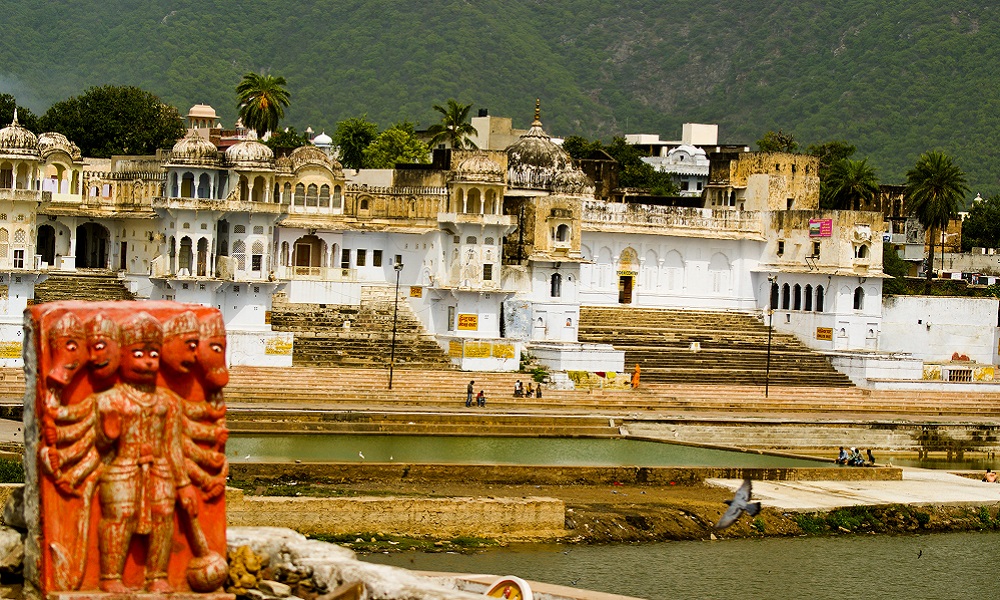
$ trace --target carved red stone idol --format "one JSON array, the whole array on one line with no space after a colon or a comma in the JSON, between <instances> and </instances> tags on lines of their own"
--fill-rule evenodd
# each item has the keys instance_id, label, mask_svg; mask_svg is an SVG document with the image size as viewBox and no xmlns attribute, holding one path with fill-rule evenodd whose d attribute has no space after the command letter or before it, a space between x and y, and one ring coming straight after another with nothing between
<instances>
[{"instance_id":1,"label":"carved red stone idol","mask_svg":"<svg viewBox=\"0 0 1000 600\"><path fill-rule=\"evenodd\" d=\"M226 430L222 389L228 381L225 328L220 313L214 308L168 302L61 302L33 306L26 314L25 368L28 380L25 402L26 450L26 517L29 527L25 565L26 582L40 594L54 599L140 594L232 598L220 591L227 574L225 531Z\"/></svg>"}]
</instances>

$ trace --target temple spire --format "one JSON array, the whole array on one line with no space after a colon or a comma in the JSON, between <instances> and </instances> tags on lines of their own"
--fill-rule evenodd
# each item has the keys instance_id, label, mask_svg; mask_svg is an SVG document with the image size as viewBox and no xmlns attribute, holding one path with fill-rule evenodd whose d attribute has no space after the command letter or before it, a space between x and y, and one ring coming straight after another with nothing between
<instances>
[{"instance_id":1,"label":"temple spire","mask_svg":"<svg viewBox=\"0 0 1000 600\"><path fill-rule=\"evenodd\" d=\"M541 126L540 115L540 99L536 97L535 112L533 126Z\"/></svg>"},{"instance_id":2,"label":"temple spire","mask_svg":"<svg viewBox=\"0 0 1000 600\"><path fill-rule=\"evenodd\" d=\"M15 106L13 114L13 120L11 124L13 126L19 125L18 120L17 107ZM537 108L536 111L537 113Z\"/></svg>"}]
</instances>

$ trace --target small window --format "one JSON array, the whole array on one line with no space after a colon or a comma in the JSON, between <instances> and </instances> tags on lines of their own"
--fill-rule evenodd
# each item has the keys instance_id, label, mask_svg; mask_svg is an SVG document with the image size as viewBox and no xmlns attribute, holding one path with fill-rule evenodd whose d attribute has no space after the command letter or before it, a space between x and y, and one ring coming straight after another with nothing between
<instances>
[{"instance_id":1,"label":"small window","mask_svg":"<svg viewBox=\"0 0 1000 600\"><path fill-rule=\"evenodd\" d=\"M474 236L468 236L466 239L466 244L476 244L478 239Z\"/></svg>"},{"instance_id":2,"label":"small window","mask_svg":"<svg viewBox=\"0 0 1000 600\"><path fill-rule=\"evenodd\" d=\"M240 289L240 286L238 285L234 285L233 288L233 292L238 293L239 293Z\"/></svg>"},{"instance_id":3,"label":"small window","mask_svg":"<svg viewBox=\"0 0 1000 600\"><path fill-rule=\"evenodd\" d=\"M785 242L783 241L778 241L777 244L777 256L783 256L785 248Z\"/></svg>"},{"instance_id":4,"label":"small window","mask_svg":"<svg viewBox=\"0 0 1000 600\"><path fill-rule=\"evenodd\" d=\"M550 295L552 297L561 297L561 275L557 273L552 274L550 284L551 284Z\"/></svg>"},{"instance_id":5,"label":"small window","mask_svg":"<svg viewBox=\"0 0 1000 600\"><path fill-rule=\"evenodd\" d=\"M786 205L787 203L787 210L792 210L793 206L794 200L793 198L787 198Z\"/></svg>"},{"instance_id":6,"label":"small window","mask_svg":"<svg viewBox=\"0 0 1000 600\"><path fill-rule=\"evenodd\" d=\"M262 225L258 225L253 227L253 233L259 235L263 235L264 231L264 227Z\"/></svg>"},{"instance_id":7,"label":"small window","mask_svg":"<svg viewBox=\"0 0 1000 600\"><path fill-rule=\"evenodd\" d=\"M382 267L382 257L383 255L382 250L373 250L373 256L372 254L373 263L372 267Z\"/></svg>"},{"instance_id":8,"label":"small window","mask_svg":"<svg viewBox=\"0 0 1000 600\"><path fill-rule=\"evenodd\" d=\"M448 316L447 331L454 331L455 327L455 318L456 308L453 306L448 306Z\"/></svg>"},{"instance_id":9,"label":"small window","mask_svg":"<svg viewBox=\"0 0 1000 600\"><path fill-rule=\"evenodd\" d=\"M25 251L22 249L15 249L13 252L13 267L19 269L24 268L24 259Z\"/></svg>"},{"instance_id":10,"label":"small window","mask_svg":"<svg viewBox=\"0 0 1000 600\"><path fill-rule=\"evenodd\" d=\"M862 287L858 286L854 292L854 310L864 310L864 291Z\"/></svg>"},{"instance_id":11,"label":"small window","mask_svg":"<svg viewBox=\"0 0 1000 600\"><path fill-rule=\"evenodd\" d=\"M461 240L460 236L456 235L457 236L453 236L453 243L458 244L460 244Z\"/></svg>"},{"instance_id":12,"label":"small window","mask_svg":"<svg viewBox=\"0 0 1000 600\"><path fill-rule=\"evenodd\" d=\"M208 228L208 224L206 223L201 223L200 228L203 230L207 230Z\"/></svg>"},{"instance_id":13,"label":"small window","mask_svg":"<svg viewBox=\"0 0 1000 600\"><path fill-rule=\"evenodd\" d=\"M492 281L492 272L493 264L483 264L483 281Z\"/></svg>"},{"instance_id":14,"label":"small window","mask_svg":"<svg viewBox=\"0 0 1000 600\"><path fill-rule=\"evenodd\" d=\"M360 201L359 211L360 210L368 210L369 208L369 201L366 197Z\"/></svg>"},{"instance_id":15,"label":"small window","mask_svg":"<svg viewBox=\"0 0 1000 600\"><path fill-rule=\"evenodd\" d=\"M262 255L254 254L251 258L251 271L260 271L262 268Z\"/></svg>"},{"instance_id":16,"label":"small window","mask_svg":"<svg viewBox=\"0 0 1000 600\"><path fill-rule=\"evenodd\" d=\"M816 312L824 312L824 290L822 286L817 286L816 293Z\"/></svg>"},{"instance_id":17,"label":"small window","mask_svg":"<svg viewBox=\"0 0 1000 600\"><path fill-rule=\"evenodd\" d=\"M862 259L868 258L869 254L869 250L867 244L863 244L858 246L856 256L857 258Z\"/></svg>"},{"instance_id":18,"label":"small window","mask_svg":"<svg viewBox=\"0 0 1000 600\"><path fill-rule=\"evenodd\" d=\"M235 225L233 231L234 234L242 234L246 233L246 227L243 225ZM189 227L188 226L185 222L184 227L185 228Z\"/></svg>"},{"instance_id":19,"label":"small window","mask_svg":"<svg viewBox=\"0 0 1000 600\"><path fill-rule=\"evenodd\" d=\"M358 249L356 253L356 266L361 267L366 266L367 253L366 249Z\"/></svg>"},{"instance_id":20,"label":"small window","mask_svg":"<svg viewBox=\"0 0 1000 600\"><path fill-rule=\"evenodd\" d=\"M348 249L343 249L341 257L341 268L350 268L351 251Z\"/></svg>"},{"instance_id":21,"label":"small window","mask_svg":"<svg viewBox=\"0 0 1000 600\"><path fill-rule=\"evenodd\" d=\"M495 241L493 237L486 237L484 240L484 244L488 246L491 246L495 244Z\"/></svg>"},{"instance_id":22,"label":"small window","mask_svg":"<svg viewBox=\"0 0 1000 600\"><path fill-rule=\"evenodd\" d=\"M402 256L397 254L394 258L394 265L397 264L402 264Z\"/></svg>"},{"instance_id":23,"label":"small window","mask_svg":"<svg viewBox=\"0 0 1000 600\"><path fill-rule=\"evenodd\" d=\"M821 242L817 241L812 241L812 256L816 258L820 258Z\"/></svg>"}]
</instances>

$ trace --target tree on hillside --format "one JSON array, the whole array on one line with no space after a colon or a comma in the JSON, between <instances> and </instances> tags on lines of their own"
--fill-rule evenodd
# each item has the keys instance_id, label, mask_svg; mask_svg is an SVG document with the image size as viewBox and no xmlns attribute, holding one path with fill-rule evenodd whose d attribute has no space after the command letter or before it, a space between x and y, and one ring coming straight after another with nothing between
<instances>
[{"instance_id":1,"label":"tree on hillside","mask_svg":"<svg viewBox=\"0 0 1000 600\"><path fill-rule=\"evenodd\" d=\"M827 203L831 195L826 191L828 174L833 164L840 160L848 159L856 152L856 147L843 141L834 141L811 145L807 148L806 153L819 158L819 164L817 173L820 179L820 209L831 209L836 207Z\"/></svg>"},{"instance_id":2,"label":"tree on hillside","mask_svg":"<svg viewBox=\"0 0 1000 600\"><path fill-rule=\"evenodd\" d=\"M636 147L630 144L622 137L615 137L610 145L602 148L619 163L619 186L626 187L648 189L652 195L667 196L675 195L679 192L671 174L658 171L651 165L641 160L642 154Z\"/></svg>"},{"instance_id":3,"label":"tree on hillside","mask_svg":"<svg viewBox=\"0 0 1000 600\"><path fill-rule=\"evenodd\" d=\"M25 107L17 105L15 97L9 94L0 94L0 128L6 127L12 123L16 107L18 121L20 125L36 133L39 133L37 118L32 111Z\"/></svg>"},{"instance_id":4,"label":"tree on hillside","mask_svg":"<svg viewBox=\"0 0 1000 600\"><path fill-rule=\"evenodd\" d=\"M930 293L930 281L933 275L933 261L936 230L946 228L950 219L955 217L969 190L964 172L955 164L951 157L939 151L930 151L922 154L912 169L908 171L904 199L904 204L909 215L915 216L925 229L929 231L929 249L926 273L925 293Z\"/></svg>"},{"instance_id":5,"label":"tree on hillside","mask_svg":"<svg viewBox=\"0 0 1000 600\"><path fill-rule=\"evenodd\" d=\"M53 104L37 122L41 130L59 132L78 145L83 155L93 157L109 157L114 154L137 155L154 153L158 148L170 148L185 132L183 121L176 108L165 104L154 94L133 86L105 86L88 88L82 95Z\"/></svg>"},{"instance_id":6,"label":"tree on hillside","mask_svg":"<svg viewBox=\"0 0 1000 600\"><path fill-rule=\"evenodd\" d=\"M968 215L962 223L962 250L968 252L974 247L991 248L1000 247L1000 195L995 195L984 200L973 203Z\"/></svg>"},{"instance_id":7,"label":"tree on hillside","mask_svg":"<svg viewBox=\"0 0 1000 600\"><path fill-rule=\"evenodd\" d=\"M904 278L908 275L909 265L899 255L897 251L893 245L889 243L883 243L883 272L891 278L883 280L883 295L899 295L905 292L905 285Z\"/></svg>"},{"instance_id":8,"label":"tree on hillside","mask_svg":"<svg viewBox=\"0 0 1000 600\"><path fill-rule=\"evenodd\" d=\"M879 187L874 168L867 164L867 159L853 161L849 159L840 159L833 164L826 175L825 185L821 185L821 206L844 210L861 210L873 203L879 192Z\"/></svg>"},{"instance_id":9,"label":"tree on hillside","mask_svg":"<svg viewBox=\"0 0 1000 600\"><path fill-rule=\"evenodd\" d=\"M359 117L349 118L337 123L337 128L333 138L339 149L339 160L345 168L359 169L364 167L364 151L375 139L378 135L378 126L374 123L367 120L367 114Z\"/></svg>"},{"instance_id":10,"label":"tree on hillside","mask_svg":"<svg viewBox=\"0 0 1000 600\"><path fill-rule=\"evenodd\" d=\"M573 159L577 160L589 157L595 151L604 149L600 141L590 141L580 136L572 135L565 138L562 147Z\"/></svg>"},{"instance_id":11,"label":"tree on hillside","mask_svg":"<svg viewBox=\"0 0 1000 600\"><path fill-rule=\"evenodd\" d=\"M477 131L468 120L472 104L460 104L453 99L448 99L446 108L439 105L434 105L433 109L442 115L440 122L429 127L426 132L432 136L429 146L434 147L441 143L448 143L451 148L461 149L463 148L476 149L477 145L467 138L471 135L478 135Z\"/></svg>"},{"instance_id":12,"label":"tree on hillside","mask_svg":"<svg viewBox=\"0 0 1000 600\"><path fill-rule=\"evenodd\" d=\"M798 150L798 144L791 133L786 134L781 129L777 132L770 130L761 137L756 143L760 152L777 152L796 153Z\"/></svg>"},{"instance_id":13,"label":"tree on hillside","mask_svg":"<svg viewBox=\"0 0 1000 600\"><path fill-rule=\"evenodd\" d=\"M399 163L416 163L425 164L430 161L430 150L428 146L415 137L413 124L409 122L400 122L379 134L363 152L364 164L365 168L383 169L392 168Z\"/></svg>"},{"instance_id":14,"label":"tree on hillside","mask_svg":"<svg viewBox=\"0 0 1000 600\"><path fill-rule=\"evenodd\" d=\"M304 146L310 143L309 139L303 134L299 134L294 127L286 127L285 129L274 133L264 143L274 151L276 155L286 154L298 147Z\"/></svg>"},{"instance_id":15,"label":"tree on hillside","mask_svg":"<svg viewBox=\"0 0 1000 600\"><path fill-rule=\"evenodd\" d=\"M236 88L238 99L239 116L244 126L253 129L257 132L258 137L263 137L267 131L275 131L280 121L284 116L284 107L289 106L290 94L285 88L287 83L284 77L258 74L250 72L245 74Z\"/></svg>"}]
</instances>

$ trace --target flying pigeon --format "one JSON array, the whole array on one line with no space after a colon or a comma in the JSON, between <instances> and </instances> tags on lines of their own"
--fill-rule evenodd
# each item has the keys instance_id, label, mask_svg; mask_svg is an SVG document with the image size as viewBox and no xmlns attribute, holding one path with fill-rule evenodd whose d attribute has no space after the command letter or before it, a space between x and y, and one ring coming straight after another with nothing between
<instances>
[{"instance_id":1,"label":"flying pigeon","mask_svg":"<svg viewBox=\"0 0 1000 600\"><path fill-rule=\"evenodd\" d=\"M729 507L714 528L720 530L728 527L735 523L741 515L745 512L751 516L757 515L761 511L761 506L760 502L750 502L752 483L750 479L746 478L741 486L736 492L732 500L726 500L725 502Z\"/></svg>"}]
</instances>

